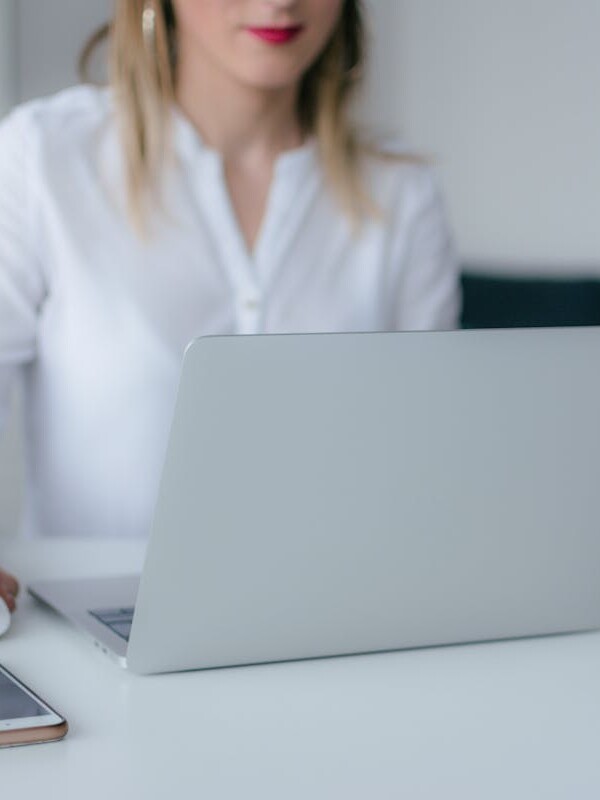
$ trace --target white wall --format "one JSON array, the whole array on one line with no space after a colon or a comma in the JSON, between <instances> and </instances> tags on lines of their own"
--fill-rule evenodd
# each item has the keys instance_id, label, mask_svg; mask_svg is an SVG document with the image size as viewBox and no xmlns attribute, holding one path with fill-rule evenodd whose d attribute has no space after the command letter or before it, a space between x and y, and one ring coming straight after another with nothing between
<instances>
[{"instance_id":1,"label":"white wall","mask_svg":"<svg viewBox=\"0 0 600 800\"><path fill-rule=\"evenodd\" d=\"M16 11L15 0L0 0L0 117L8 111L17 98L17 71L15 43L16 17Z\"/></svg>"},{"instance_id":2,"label":"white wall","mask_svg":"<svg viewBox=\"0 0 600 800\"><path fill-rule=\"evenodd\" d=\"M109 19L113 0L18 0L18 58L19 90L21 99L28 99L50 93L59 88L77 83L77 59L82 45L93 30Z\"/></svg>"},{"instance_id":3,"label":"white wall","mask_svg":"<svg viewBox=\"0 0 600 800\"><path fill-rule=\"evenodd\" d=\"M0 535L6 531L14 531L17 523L20 493L21 455L18 445L17 426L13 414L13 422L2 441L3 456L0 460ZM14 0L0 0L0 117L6 113L17 99L15 35L16 26L15 5Z\"/></svg>"},{"instance_id":4,"label":"white wall","mask_svg":"<svg viewBox=\"0 0 600 800\"><path fill-rule=\"evenodd\" d=\"M526 265L543 269L550 263L559 270L589 266L600 271L600 52L600 0L380 0L370 0L375 20L374 67L367 106L374 119L405 131L416 144L439 162L463 257Z\"/></svg>"}]
</instances>

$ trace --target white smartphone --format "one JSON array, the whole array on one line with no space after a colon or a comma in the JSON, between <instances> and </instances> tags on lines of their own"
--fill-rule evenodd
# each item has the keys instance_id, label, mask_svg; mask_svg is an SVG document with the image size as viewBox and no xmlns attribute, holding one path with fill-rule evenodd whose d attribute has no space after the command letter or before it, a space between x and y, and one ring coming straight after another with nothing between
<instances>
[{"instance_id":1,"label":"white smartphone","mask_svg":"<svg viewBox=\"0 0 600 800\"><path fill-rule=\"evenodd\" d=\"M60 740L66 735L68 728L67 721L5 668L0 664L0 747L6 747Z\"/></svg>"}]
</instances>

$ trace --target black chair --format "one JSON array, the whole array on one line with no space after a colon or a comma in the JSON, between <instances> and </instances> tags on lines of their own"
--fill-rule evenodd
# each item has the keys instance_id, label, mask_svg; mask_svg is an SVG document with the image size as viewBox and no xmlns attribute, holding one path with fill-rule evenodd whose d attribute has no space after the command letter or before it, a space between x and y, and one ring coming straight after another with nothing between
<instances>
[{"instance_id":1,"label":"black chair","mask_svg":"<svg viewBox=\"0 0 600 800\"><path fill-rule=\"evenodd\" d=\"M600 325L600 280L592 278L565 278L507 275L478 273L473 267L467 267L462 274L463 306L461 324L464 329L531 327L552 327Z\"/></svg>"}]
</instances>

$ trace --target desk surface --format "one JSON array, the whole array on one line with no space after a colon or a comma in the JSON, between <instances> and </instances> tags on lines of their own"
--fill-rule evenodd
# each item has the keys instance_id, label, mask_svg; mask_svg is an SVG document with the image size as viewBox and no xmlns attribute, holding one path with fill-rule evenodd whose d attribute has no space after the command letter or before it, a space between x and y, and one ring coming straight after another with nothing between
<instances>
[{"instance_id":1,"label":"desk surface","mask_svg":"<svg viewBox=\"0 0 600 800\"><path fill-rule=\"evenodd\" d=\"M600 633L148 677L133 676L116 666L66 623L24 594L9 634L0 641L0 661L34 688L69 719L70 733L62 743L0 751L0 793L5 797L117 798L252 798L285 800L331 798L503 800L507 798L589 800L600 798ZM111 574L139 570L144 552L140 543L43 541L11 544L1 553L0 562L26 582L35 578Z\"/></svg>"}]
</instances>

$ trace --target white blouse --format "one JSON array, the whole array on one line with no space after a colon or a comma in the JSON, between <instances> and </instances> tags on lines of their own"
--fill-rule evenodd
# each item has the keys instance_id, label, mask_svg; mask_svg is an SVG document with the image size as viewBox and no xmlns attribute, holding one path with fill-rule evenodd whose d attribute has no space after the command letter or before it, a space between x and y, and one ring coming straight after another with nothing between
<instances>
[{"instance_id":1,"label":"white blouse","mask_svg":"<svg viewBox=\"0 0 600 800\"><path fill-rule=\"evenodd\" d=\"M120 152L109 89L78 87L18 108L0 126L0 425L5 414L10 386L21 376L24 389L26 479L24 532L52 536L145 536L149 531L174 403L182 355L188 341L201 335L448 328L456 327L459 301L456 263L443 205L430 169L421 165L372 159L366 170L367 185L386 218L367 222L356 234L326 189L313 142L282 155L277 162L264 221L253 252L248 251L232 210L219 155L205 147L189 121L174 111L174 159L165 179L162 215L156 215L150 239L141 241L126 219Z\"/></svg>"}]
</instances>

